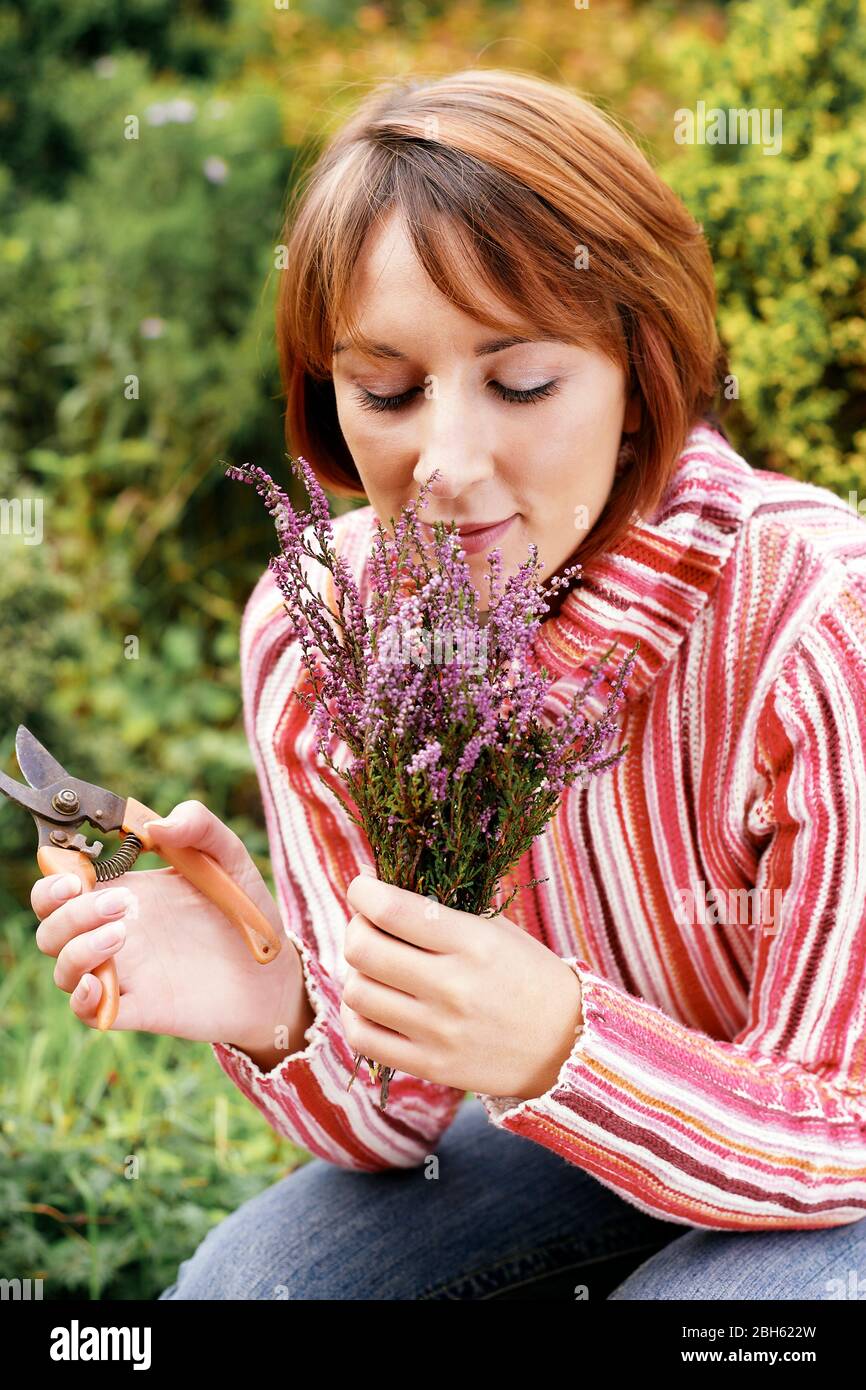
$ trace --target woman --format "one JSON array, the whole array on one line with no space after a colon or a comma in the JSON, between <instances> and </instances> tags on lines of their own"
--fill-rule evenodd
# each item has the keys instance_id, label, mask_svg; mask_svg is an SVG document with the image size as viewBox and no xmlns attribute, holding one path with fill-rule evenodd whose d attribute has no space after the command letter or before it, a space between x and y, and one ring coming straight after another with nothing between
<instances>
[{"instance_id":1,"label":"woman","mask_svg":"<svg viewBox=\"0 0 866 1390\"><path fill-rule=\"evenodd\" d=\"M475 71L376 92L330 143L289 214L277 323L290 449L308 458L325 486L370 502L335 522L335 537L363 592L374 515L386 521L436 472L426 520L457 520L479 592L493 545L511 573L537 542L545 579L578 559L585 568L540 627L534 655L556 676L549 708L563 710L603 650L620 647L588 705L601 709L625 648L642 641L620 720L629 751L612 772L568 789L555 818L502 888L544 876L495 921L443 909L431 925L428 900L369 878L370 847L321 783L309 715L291 694L302 676L301 655L269 569L249 598L240 635L246 725L262 788L279 908L238 841L200 803L184 803L165 839L207 848L251 891L295 948L261 971L209 903L167 870L128 876L132 907L117 946L99 940L95 896L52 906L50 878L33 888L41 942L78 1017L92 1027L100 988L90 971L114 949L122 994L116 1026L211 1040L218 1063L277 1131L309 1150L313 1160L239 1209L211 1232L161 1298L834 1298L866 1264L866 1049L863 1045L866 859L856 848L866 828L866 527L833 493L751 468L731 447L710 410L728 367L716 336L712 262L698 226L630 140L593 106L553 84L504 71ZM397 1069L386 1108L363 1071L348 1089L356 1051ZM184 966L169 1006L160 973L167 958Z\"/></svg>"}]
</instances>

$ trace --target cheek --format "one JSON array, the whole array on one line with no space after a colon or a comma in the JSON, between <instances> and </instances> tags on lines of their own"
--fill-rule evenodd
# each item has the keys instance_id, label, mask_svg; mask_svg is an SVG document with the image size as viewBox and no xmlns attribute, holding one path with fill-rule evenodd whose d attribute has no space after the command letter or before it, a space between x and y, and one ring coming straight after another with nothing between
<instances>
[{"instance_id":1,"label":"cheek","mask_svg":"<svg viewBox=\"0 0 866 1390\"><path fill-rule=\"evenodd\" d=\"M528 543L537 543L543 568L542 578L559 568L580 545L603 511L613 479L613 471L605 464L584 471L579 468L580 459L572 448L560 456L545 447L542 466L533 466L530 489L523 489L521 507L523 520L509 538L509 547L503 558L512 570L526 561ZM522 496L515 483L512 495ZM538 448L528 458L538 458Z\"/></svg>"},{"instance_id":2,"label":"cheek","mask_svg":"<svg viewBox=\"0 0 866 1390\"><path fill-rule=\"evenodd\" d=\"M393 433L393 420L385 413L373 412L361 406L355 398L353 388L344 386L334 389L338 421L342 432L353 455L374 455L380 451L387 452L389 439Z\"/></svg>"},{"instance_id":3,"label":"cheek","mask_svg":"<svg viewBox=\"0 0 866 1390\"><path fill-rule=\"evenodd\" d=\"M406 464L407 450L398 444L398 437L393 428L367 419L367 414L359 407L347 411L339 416L341 430L368 497L373 504L391 504L399 490L402 500L396 504L399 510L406 488L412 485L411 464Z\"/></svg>"},{"instance_id":4,"label":"cheek","mask_svg":"<svg viewBox=\"0 0 866 1390\"><path fill-rule=\"evenodd\" d=\"M362 407L349 404L338 410L338 418L342 432L353 454L360 456L373 453L387 441L387 434L380 421L370 412L364 411Z\"/></svg>"}]
</instances>

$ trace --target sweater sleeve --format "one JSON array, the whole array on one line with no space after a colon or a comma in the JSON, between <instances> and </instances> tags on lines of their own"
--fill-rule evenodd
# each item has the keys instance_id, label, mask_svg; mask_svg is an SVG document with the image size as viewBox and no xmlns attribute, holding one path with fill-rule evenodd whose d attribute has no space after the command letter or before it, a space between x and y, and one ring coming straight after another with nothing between
<instances>
[{"instance_id":1,"label":"sweater sleeve","mask_svg":"<svg viewBox=\"0 0 866 1390\"><path fill-rule=\"evenodd\" d=\"M670 1222L719 1230L813 1229L856 1222L866 1209L866 584L852 589L791 647L759 707L753 756L764 796L752 810L761 848L755 885L762 903L781 904L781 913L754 914L754 967L745 1025L730 1042L698 1032L600 976L583 957L567 959L583 988L583 1026L551 1089L534 1099L480 1096L491 1122L560 1153L643 1211Z\"/></svg>"},{"instance_id":2,"label":"sweater sleeve","mask_svg":"<svg viewBox=\"0 0 866 1390\"><path fill-rule=\"evenodd\" d=\"M265 1074L240 1048L222 1041L211 1046L220 1067L280 1135L341 1168L371 1171L419 1165L451 1122L466 1092L398 1073L393 1077L385 1110L379 1109L379 1083L373 1084L363 1062L348 1090L355 1057L344 1033L340 1011L342 988L335 963L329 969L322 959L326 940L333 962L341 957L340 943L352 910L345 903L345 889L364 863L373 863L368 843L349 836L349 818L326 788L317 793L316 769L306 767L309 752L289 776L285 768L290 720L300 720L291 741L294 749L313 747L302 724L309 719L293 696L300 657L278 590L266 571L247 602L241 629L241 673L245 726L262 794L278 900L286 938L298 951L314 1020L305 1034L305 1048L286 1057ZM314 859L309 878L321 887L315 907L310 906L303 888L299 851ZM327 852L309 835L308 818L329 829ZM316 798L329 797L334 804L323 811Z\"/></svg>"}]
</instances>

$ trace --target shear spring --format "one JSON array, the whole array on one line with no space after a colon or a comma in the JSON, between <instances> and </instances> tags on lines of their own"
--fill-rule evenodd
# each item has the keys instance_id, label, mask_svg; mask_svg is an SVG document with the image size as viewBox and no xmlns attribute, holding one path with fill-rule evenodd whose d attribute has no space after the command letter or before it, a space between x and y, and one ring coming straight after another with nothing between
<instances>
[{"instance_id":1,"label":"shear spring","mask_svg":"<svg viewBox=\"0 0 866 1390\"><path fill-rule=\"evenodd\" d=\"M97 881L101 882L118 877L127 871L135 862L143 848L142 842L131 832L125 836L121 846L116 853L104 860L93 862Z\"/></svg>"}]
</instances>

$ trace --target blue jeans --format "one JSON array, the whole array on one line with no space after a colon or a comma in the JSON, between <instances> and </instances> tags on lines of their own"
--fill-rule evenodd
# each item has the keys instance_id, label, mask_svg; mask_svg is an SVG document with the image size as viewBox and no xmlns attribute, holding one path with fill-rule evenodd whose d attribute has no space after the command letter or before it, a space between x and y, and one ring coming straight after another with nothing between
<instances>
[{"instance_id":1,"label":"blue jeans","mask_svg":"<svg viewBox=\"0 0 866 1390\"><path fill-rule=\"evenodd\" d=\"M426 1176L430 1165L368 1173L343 1169L315 1157L241 1206L211 1230L159 1298L202 1300L423 1300L434 1299L788 1300L866 1297L866 1222L816 1230L728 1233L681 1225L646 1215L582 1170L532 1140L495 1128L475 1098L465 1101L435 1147L439 1177Z\"/></svg>"}]
</instances>

